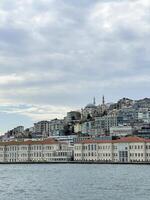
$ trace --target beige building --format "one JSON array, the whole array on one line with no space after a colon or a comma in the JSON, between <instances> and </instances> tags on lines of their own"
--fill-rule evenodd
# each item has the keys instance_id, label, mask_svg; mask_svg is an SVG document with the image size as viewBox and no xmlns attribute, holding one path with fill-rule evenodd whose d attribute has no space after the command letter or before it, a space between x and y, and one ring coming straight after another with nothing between
<instances>
[{"instance_id":1,"label":"beige building","mask_svg":"<svg viewBox=\"0 0 150 200\"><path fill-rule=\"evenodd\" d=\"M81 141L75 144L74 149L74 160L77 161L88 161L109 162L150 162L150 140L142 138L134 137L126 137L116 140L91 140Z\"/></svg>"},{"instance_id":2,"label":"beige building","mask_svg":"<svg viewBox=\"0 0 150 200\"><path fill-rule=\"evenodd\" d=\"M0 144L0 162L45 162L53 162L68 161L72 159L72 147L68 147L70 146L68 144L63 142L59 142L53 139L47 139L45 140L33 141L31 140L19 142L18 141L2 142Z\"/></svg>"}]
</instances>

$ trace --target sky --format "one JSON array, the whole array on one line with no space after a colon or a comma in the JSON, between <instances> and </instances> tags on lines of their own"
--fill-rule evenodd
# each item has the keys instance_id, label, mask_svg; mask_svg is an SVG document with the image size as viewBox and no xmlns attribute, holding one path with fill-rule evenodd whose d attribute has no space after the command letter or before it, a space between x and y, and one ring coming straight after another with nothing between
<instances>
[{"instance_id":1,"label":"sky","mask_svg":"<svg viewBox=\"0 0 150 200\"><path fill-rule=\"evenodd\" d=\"M2 133L18 125L24 125L26 128L32 126L34 122L41 120L49 120L55 118L63 118L69 110L77 110L91 102L95 95L97 104L101 103L102 96L104 94L107 102L114 102L123 97L137 99L149 97L150 83L150 58L149 54L150 50L150 0L79 0L0 0L0 132Z\"/></svg>"}]
</instances>

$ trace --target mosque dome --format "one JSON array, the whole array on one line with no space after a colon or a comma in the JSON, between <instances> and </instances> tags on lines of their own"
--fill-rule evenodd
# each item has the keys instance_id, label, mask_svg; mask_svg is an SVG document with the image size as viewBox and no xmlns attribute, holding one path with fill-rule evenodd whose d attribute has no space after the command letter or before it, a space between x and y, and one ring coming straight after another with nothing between
<instances>
[{"instance_id":1,"label":"mosque dome","mask_svg":"<svg viewBox=\"0 0 150 200\"><path fill-rule=\"evenodd\" d=\"M93 109L97 107L93 104L91 103L90 103L88 104L87 104L85 108L93 108Z\"/></svg>"}]
</instances>

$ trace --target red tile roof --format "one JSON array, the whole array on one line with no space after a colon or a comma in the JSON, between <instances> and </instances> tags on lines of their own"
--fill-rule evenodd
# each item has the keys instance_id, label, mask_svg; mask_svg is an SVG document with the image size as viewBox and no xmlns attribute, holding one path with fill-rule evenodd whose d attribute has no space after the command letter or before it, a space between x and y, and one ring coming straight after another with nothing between
<instances>
[{"instance_id":1,"label":"red tile roof","mask_svg":"<svg viewBox=\"0 0 150 200\"><path fill-rule=\"evenodd\" d=\"M39 145L46 144L44 145L49 144L65 144L62 142L60 142L56 140L49 138L48 139L35 141L31 140L21 141L12 141L4 142L0 142L0 146L11 145Z\"/></svg>"},{"instance_id":2,"label":"red tile roof","mask_svg":"<svg viewBox=\"0 0 150 200\"><path fill-rule=\"evenodd\" d=\"M98 143L110 143L113 141L111 140L96 140L88 139L86 140L78 141L77 144L85 144Z\"/></svg>"},{"instance_id":3,"label":"red tile roof","mask_svg":"<svg viewBox=\"0 0 150 200\"><path fill-rule=\"evenodd\" d=\"M99 143L130 143L134 142L132 143L146 142L150 142L150 139L146 139L134 136L131 136L127 137L123 137L119 139L115 140L90 140L92 139L88 140L85 140L77 142L79 144L84 144Z\"/></svg>"},{"instance_id":4,"label":"red tile roof","mask_svg":"<svg viewBox=\"0 0 150 200\"><path fill-rule=\"evenodd\" d=\"M115 140L114 139L114 143L133 143L131 142L135 143L144 142L148 142L148 140L146 139L134 136L131 136L127 137L123 137L119 139Z\"/></svg>"}]
</instances>

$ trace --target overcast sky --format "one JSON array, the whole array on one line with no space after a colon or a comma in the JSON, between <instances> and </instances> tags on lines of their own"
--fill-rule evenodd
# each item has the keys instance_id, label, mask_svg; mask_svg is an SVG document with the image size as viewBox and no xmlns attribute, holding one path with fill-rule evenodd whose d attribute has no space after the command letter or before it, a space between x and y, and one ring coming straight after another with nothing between
<instances>
[{"instance_id":1,"label":"overcast sky","mask_svg":"<svg viewBox=\"0 0 150 200\"><path fill-rule=\"evenodd\" d=\"M124 96L135 99L149 97L150 82L150 1L148 0L39 0L0 0L0 131L3 132L18 125L31 126L33 122L40 120L51 119L56 117L61 118L69 111L83 107L88 103L92 102L93 96L96 96L97 104L101 103L101 98L104 93L108 102L113 102Z\"/></svg>"}]
</instances>

